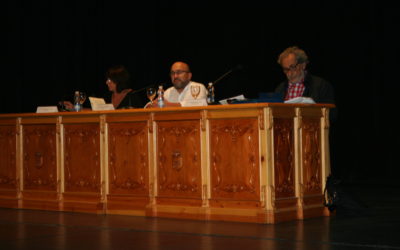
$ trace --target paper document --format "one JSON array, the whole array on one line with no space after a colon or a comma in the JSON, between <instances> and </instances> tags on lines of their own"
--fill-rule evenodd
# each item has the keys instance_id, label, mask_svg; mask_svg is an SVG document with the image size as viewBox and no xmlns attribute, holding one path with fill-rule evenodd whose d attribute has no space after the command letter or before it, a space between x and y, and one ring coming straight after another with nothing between
<instances>
[{"instance_id":1,"label":"paper document","mask_svg":"<svg viewBox=\"0 0 400 250\"><path fill-rule=\"evenodd\" d=\"M57 106L38 106L36 112L37 113L49 113L58 112L58 110Z\"/></svg>"},{"instance_id":2,"label":"paper document","mask_svg":"<svg viewBox=\"0 0 400 250\"><path fill-rule=\"evenodd\" d=\"M294 104L294 103L311 104L315 104L315 102L312 98L308 97L295 97L297 98L293 98L286 101L284 103Z\"/></svg>"},{"instance_id":3,"label":"paper document","mask_svg":"<svg viewBox=\"0 0 400 250\"><path fill-rule=\"evenodd\" d=\"M89 98L91 105L96 104L105 104L105 100L102 98L93 97L89 97Z\"/></svg>"},{"instance_id":4,"label":"paper document","mask_svg":"<svg viewBox=\"0 0 400 250\"><path fill-rule=\"evenodd\" d=\"M106 104L104 99L102 98L93 97L89 97L90 102L91 104L92 110L96 111L103 110L114 110L114 106L111 104Z\"/></svg>"}]
</instances>

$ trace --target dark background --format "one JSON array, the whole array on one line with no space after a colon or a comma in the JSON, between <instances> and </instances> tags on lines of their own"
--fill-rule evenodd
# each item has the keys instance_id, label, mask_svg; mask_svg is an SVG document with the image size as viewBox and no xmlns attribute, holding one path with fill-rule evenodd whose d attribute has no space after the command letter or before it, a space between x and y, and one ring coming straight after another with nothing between
<instances>
[{"instance_id":1,"label":"dark background","mask_svg":"<svg viewBox=\"0 0 400 250\"><path fill-rule=\"evenodd\" d=\"M277 3L244 1L240 3L215 1L215 3L173 1L159 1L83 0L9 1L3 4L2 13L6 17L3 37L3 60L1 113L35 112L37 105L55 105L59 100L71 97L74 90L85 91L92 96L107 91L104 74L108 67L118 64L124 64L132 74L136 89L152 84L169 83L169 67L176 59L190 63L194 81L205 83L213 81L238 64L242 65L244 69L235 71L216 85L216 98L220 99L241 94L253 99L260 92L271 92L284 77L276 61L280 52L289 46L297 45L305 50L310 58L309 71L330 81L334 85L339 117L331 126L332 138L333 172L347 182L386 185L399 185L397 171L399 167L398 151L399 145L397 116L399 61L399 38L398 9L381 1L321 1L310 3L303 1L284 1Z\"/></svg>"}]
</instances>

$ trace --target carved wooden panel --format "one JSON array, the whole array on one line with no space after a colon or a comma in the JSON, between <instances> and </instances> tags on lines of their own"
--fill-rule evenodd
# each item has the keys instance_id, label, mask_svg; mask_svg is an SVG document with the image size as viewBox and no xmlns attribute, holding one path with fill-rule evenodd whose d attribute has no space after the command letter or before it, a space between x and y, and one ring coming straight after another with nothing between
<instances>
[{"instance_id":1,"label":"carved wooden panel","mask_svg":"<svg viewBox=\"0 0 400 250\"><path fill-rule=\"evenodd\" d=\"M295 174L294 169L295 165L294 158L294 126L292 118L274 118L273 122L274 144L274 152L275 194L276 198L291 197L295 196Z\"/></svg>"},{"instance_id":2,"label":"carved wooden panel","mask_svg":"<svg viewBox=\"0 0 400 250\"><path fill-rule=\"evenodd\" d=\"M135 194L148 195L148 150L147 121L145 122L113 123L109 123L109 178L110 194Z\"/></svg>"},{"instance_id":3,"label":"carved wooden panel","mask_svg":"<svg viewBox=\"0 0 400 250\"><path fill-rule=\"evenodd\" d=\"M321 169L321 137L320 118L303 118L302 127L302 144L303 172L304 194L317 194L322 192Z\"/></svg>"},{"instance_id":4,"label":"carved wooden panel","mask_svg":"<svg viewBox=\"0 0 400 250\"><path fill-rule=\"evenodd\" d=\"M157 121L157 150L158 184L158 192L159 196L163 196L191 198L201 198L201 163L200 140L200 120L184 120L182 121Z\"/></svg>"},{"instance_id":5,"label":"carved wooden panel","mask_svg":"<svg viewBox=\"0 0 400 250\"><path fill-rule=\"evenodd\" d=\"M259 149L258 118L243 118L241 119L222 119L210 120L210 151L211 183L211 199L248 200L259 201L260 197L259 192Z\"/></svg>"},{"instance_id":6,"label":"carved wooden panel","mask_svg":"<svg viewBox=\"0 0 400 250\"><path fill-rule=\"evenodd\" d=\"M16 125L2 125L0 128L0 188L9 189L15 189L16 187Z\"/></svg>"},{"instance_id":7,"label":"carved wooden panel","mask_svg":"<svg viewBox=\"0 0 400 250\"><path fill-rule=\"evenodd\" d=\"M100 183L101 178L100 175L100 137L99 139L100 132L99 124L92 124L68 124L64 125L64 130L65 142L64 149L65 187L65 191L70 192L99 192L101 184Z\"/></svg>"},{"instance_id":8,"label":"carved wooden panel","mask_svg":"<svg viewBox=\"0 0 400 250\"><path fill-rule=\"evenodd\" d=\"M23 130L23 161L24 189L29 190L37 190L56 191L57 185L57 167L56 144L56 124L44 124L42 125L24 125Z\"/></svg>"}]
</instances>

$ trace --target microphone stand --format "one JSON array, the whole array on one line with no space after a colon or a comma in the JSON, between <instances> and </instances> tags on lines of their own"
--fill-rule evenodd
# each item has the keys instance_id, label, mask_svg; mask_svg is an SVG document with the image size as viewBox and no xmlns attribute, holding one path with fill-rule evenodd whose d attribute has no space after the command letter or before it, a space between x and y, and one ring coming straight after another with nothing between
<instances>
[{"instance_id":1,"label":"microphone stand","mask_svg":"<svg viewBox=\"0 0 400 250\"><path fill-rule=\"evenodd\" d=\"M213 82L211 83L214 85L218 82L224 78L228 75L232 73L234 71L242 68L242 66L240 65L235 66L237 67L232 68L228 71L222 75L217 79Z\"/></svg>"},{"instance_id":2,"label":"microphone stand","mask_svg":"<svg viewBox=\"0 0 400 250\"><path fill-rule=\"evenodd\" d=\"M129 99L128 98L129 102L129 104L126 108L125 106L124 109L131 109L135 107L132 106L132 102L131 99L132 95L147 89L148 88L155 86L153 85L155 84L151 84L149 85L148 85L139 89L132 91L127 94ZM161 84L159 85L163 85L165 84Z\"/></svg>"},{"instance_id":3,"label":"microphone stand","mask_svg":"<svg viewBox=\"0 0 400 250\"><path fill-rule=\"evenodd\" d=\"M217 79L213 82L211 83L214 85L221 80L234 71L234 69L231 69L222 75Z\"/></svg>"},{"instance_id":4,"label":"microphone stand","mask_svg":"<svg viewBox=\"0 0 400 250\"><path fill-rule=\"evenodd\" d=\"M240 65L235 66L237 67L232 68L228 71L222 75L217 79L213 82L210 82L208 87L206 88L211 89L213 90L211 91L214 91L214 87L216 83L217 83L228 75L232 73L234 71L242 68L242 66ZM214 105L217 104L214 99L214 101L208 104Z\"/></svg>"},{"instance_id":5,"label":"microphone stand","mask_svg":"<svg viewBox=\"0 0 400 250\"><path fill-rule=\"evenodd\" d=\"M139 89L135 90L129 93L131 93L131 94L143 91L144 90L153 86L155 85L153 84L149 85L148 85Z\"/></svg>"}]
</instances>

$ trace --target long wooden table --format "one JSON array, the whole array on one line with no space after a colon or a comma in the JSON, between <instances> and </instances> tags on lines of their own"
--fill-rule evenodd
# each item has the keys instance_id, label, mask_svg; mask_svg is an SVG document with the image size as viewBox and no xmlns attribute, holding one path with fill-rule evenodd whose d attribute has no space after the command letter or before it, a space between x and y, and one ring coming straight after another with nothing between
<instances>
[{"instance_id":1,"label":"long wooden table","mask_svg":"<svg viewBox=\"0 0 400 250\"><path fill-rule=\"evenodd\" d=\"M132 109L128 110L71 112L38 114L34 113L0 115L0 206L13 208L87 212L111 214L183 218L205 220L219 220L268 223L326 215L330 215L323 205L323 192L326 178L330 171L329 146L328 140L329 128L329 110L334 105L324 104L299 104L260 103L252 104L219 105L204 107Z\"/></svg>"}]
</instances>

